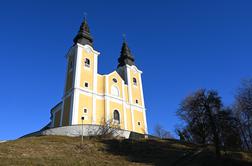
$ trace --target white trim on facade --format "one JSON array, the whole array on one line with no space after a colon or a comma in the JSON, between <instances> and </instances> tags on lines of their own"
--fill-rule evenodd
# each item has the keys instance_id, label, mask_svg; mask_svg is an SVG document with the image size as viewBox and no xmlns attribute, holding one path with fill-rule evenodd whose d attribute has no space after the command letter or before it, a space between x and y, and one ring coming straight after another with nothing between
<instances>
[{"instance_id":1,"label":"white trim on facade","mask_svg":"<svg viewBox=\"0 0 252 166\"><path fill-rule=\"evenodd\" d=\"M132 124L132 130L135 131L134 114L132 107L132 94L131 87L132 89L131 84L130 68L129 65L126 65L127 76L128 88L129 101L130 105L131 116Z\"/></svg>"},{"instance_id":2,"label":"white trim on facade","mask_svg":"<svg viewBox=\"0 0 252 166\"><path fill-rule=\"evenodd\" d=\"M125 102L123 102L123 107L124 121L124 129L127 130L127 116ZM124 86L124 82L122 79L122 96L124 101L126 101L125 96L125 90Z\"/></svg>"},{"instance_id":3,"label":"white trim on facade","mask_svg":"<svg viewBox=\"0 0 252 166\"><path fill-rule=\"evenodd\" d=\"M107 96L103 97L105 98L105 122L109 121L110 118L109 117L110 101L108 96ZM107 95L108 91L108 77L109 76L105 75L105 92Z\"/></svg>"},{"instance_id":4,"label":"white trim on facade","mask_svg":"<svg viewBox=\"0 0 252 166\"><path fill-rule=\"evenodd\" d=\"M93 105L93 109L92 114L93 112L92 119L92 124L95 124L96 122L96 95L94 95L96 92L97 94L97 76L98 62L98 58L97 58L99 54L96 54L96 52L94 52L94 58L93 58L94 60L93 65L94 63L93 69L93 101L92 99Z\"/></svg>"},{"instance_id":5,"label":"white trim on facade","mask_svg":"<svg viewBox=\"0 0 252 166\"><path fill-rule=\"evenodd\" d=\"M139 73L139 85L141 89L140 88L141 92L142 106L143 107L145 108L145 103L144 98L143 91L142 80L141 73ZM146 109L144 109L143 115L144 117L145 133L148 134L148 127L146 117Z\"/></svg>"}]
</instances>

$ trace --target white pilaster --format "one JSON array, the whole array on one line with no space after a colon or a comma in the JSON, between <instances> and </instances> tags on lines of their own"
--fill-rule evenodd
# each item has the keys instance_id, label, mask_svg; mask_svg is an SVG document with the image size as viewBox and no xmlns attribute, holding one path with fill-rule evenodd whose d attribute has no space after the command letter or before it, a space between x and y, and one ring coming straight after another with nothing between
<instances>
[{"instance_id":1,"label":"white pilaster","mask_svg":"<svg viewBox=\"0 0 252 166\"><path fill-rule=\"evenodd\" d=\"M92 99L93 105L93 111L92 120L92 124L95 124L96 122L96 95L94 95L96 92L97 94L97 68L98 60L97 56L99 55L95 54L94 55L94 60L93 64L94 62L93 70L93 101Z\"/></svg>"},{"instance_id":2,"label":"white pilaster","mask_svg":"<svg viewBox=\"0 0 252 166\"><path fill-rule=\"evenodd\" d=\"M106 95L105 97L105 122L108 122L110 120L109 116L110 102L108 97ZM109 76L105 75L105 94L108 94L108 87L109 89L108 84L108 77Z\"/></svg>"},{"instance_id":3,"label":"white pilaster","mask_svg":"<svg viewBox=\"0 0 252 166\"><path fill-rule=\"evenodd\" d=\"M82 63L82 53L83 49L78 45L76 47L75 63L74 72L74 86L72 99L72 103L70 111L70 125L74 125L78 124L78 112L79 98L79 94L78 89L80 86L80 82L81 72L80 74Z\"/></svg>"},{"instance_id":4,"label":"white pilaster","mask_svg":"<svg viewBox=\"0 0 252 166\"><path fill-rule=\"evenodd\" d=\"M148 133L148 127L146 117L146 113L145 104L143 92L142 80L141 73L139 73L139 83L141 90L140 88L141 92L142 106L144 108L143 111L144 121L145 127L145 131L147 135Z\"/></svg>"},{"instance_id":5,"label":"white pilaster","mask_svg":"<svg viewBox=\"0 0 252 166\"><path fill-rule=\"evenodd\" d=\"M127 130L127 118L126 107L125 103L126 99L125 98L125 93L124 82L122 79L122 95L123 99L122 97L123 101L122 100L123 107L124 121L124 129Z\"/></svg>"},{"instance_id":6,"label":"white pilaster","mask_svg":"<svg viewBox=\"0 0 252 166\"><path fill-rule=\"evenodd\" d=\"M133 131L135 131L135 126L134 113L132 107L132 90L131 83L130 68L129 69L128 65L126 65L127 75L128 88L129 100L131 114L132 126Z\"/></svg>"}]
</instances>

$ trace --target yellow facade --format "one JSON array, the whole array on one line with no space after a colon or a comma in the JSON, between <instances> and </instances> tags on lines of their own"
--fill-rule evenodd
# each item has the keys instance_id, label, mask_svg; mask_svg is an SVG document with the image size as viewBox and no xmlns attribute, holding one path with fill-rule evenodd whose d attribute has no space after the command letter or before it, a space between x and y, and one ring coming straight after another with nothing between
<instances>
[{"instance_id":1,"label":"yellow facade","mask_svg":"<svg viewBox=\"0 0 252 166\"><path fill-rule=\"evenodd\" d=\"M63 108L64 109L63 114L62 122L62 126L68 126L69 124L70 109L72 108L70 108L71 104L70 106L71 102L71 96L67 97L64 101Z\"/></svg>"},{"instance_id":2,"label":"yellow facade","mask_svg":"<svg viewBox=\"0 0 252 166\"><path fill-rule=\"evenodd\" d=\"M101 99L102 100L96 100L96 124L103 124L105 121L105 115L106 117L105 112L105 100Z\"/></svg>"},{"instance_id":3,"label":"yellow facade","mask_svg":"<svg viewBox=\"0 0 252 166\"><path fill-rule=\"evenodd\" d=\"M86 45L77 44L72 47L67 56L68 60L65 89L60 110L52 109L53 123L52 127L55 127L71 125L87 124L101 125L109 121L118 123L121 129L132 131L145 134L147 133L147 126L142 88L141 75L142 72L138 70L136 66L132 65L126 65L117 69L117 70L105 75L98 74L98 57L99 53L90 46ZM117 110L119 114L119 122L114 115ZM84 117L84 121L82 121L82 117Z\"/></svg>"},{"instance_id":4,"label":"yellow facade","mask_svg":"<svg viewBox=\"0 0 252 166\"><path fill-rule=\"evenodd\" d=\"M105 92L105 83L104 85L105 81L105 76L99 75L98 73L97 78L97 92L100 94L104 94Z\"/></svg>"},{"instance_id":5,"label":"yellow facade","mask_svg":"<svg viewBox=\"0 0 252 166\"><path fill-rule=\"evenodd\" d=\"M78 120L78 124L81 124L82 122L81 117L83 116L85 117L84 122L84 124L92 124L92 98L89 96L82 94L80 94L79 97L79 101L78 114L79 116ZM84 113L84 109L87 109L87 113Z\"/></svg>"},{"instance_id":6,"label":"yellow facade","mask_svg":"<svg viewBox=\"0 0 252 166\"><path fill-rule=\"evenodd\" d=\"M54 127L59 127L60 126L61 114L61 110L60 110L55 113Z\"/></svg>"},{"instance_id":7,"label":"yellow facade","mask_svg":"<svg viewBox=\"0 0 252 166\"><path fill-rule=\"evenodd\" d=\"M93 74L94 60L94 54L90 53L86 52L88 51L83 50L82 54L81 63L81 67L80 71L81 69L80 76L80 86L84 88L87 88L89 90L93 90L93 78L94 72ZM90 61L90 67L85 66L85 60L87 57ZM83 84L88 83L88 87L83 86L85 85Z\"/></svg>"}]
</instances>

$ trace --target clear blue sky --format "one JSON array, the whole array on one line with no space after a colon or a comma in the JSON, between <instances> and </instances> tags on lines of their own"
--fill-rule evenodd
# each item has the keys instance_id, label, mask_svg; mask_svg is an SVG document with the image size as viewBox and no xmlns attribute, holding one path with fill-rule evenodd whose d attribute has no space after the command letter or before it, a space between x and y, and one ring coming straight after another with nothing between
<instances>
[{"instance_id":1,"label":"clear blue sky","mask_svg":"<svg viewBox=\"0 0 252 166\"><path fill-rule=\"evenodd\" d=\"M226 105L231 104L235 93L235 89L239 86L241 79L252 77L252 2L239 0L215 1L190 0L142 1L129 0L125 1L83 1L35 1L9 1L0 3L0 69L1 87L0 103L1 107L0 126L0 139L13 139L25 134L39 129L49 122L50 110L62 97L65 77L66 65L65 55L72 44L72 40L76 34L83 17L84 12L88 12L88 20L94 40L94 48L102 53L99 58L99 72L103 74L113 71L116 67L122 41L122 34L126 33L128 43L135 57L138 68L143 71L143 81L149 131L152 133L154 126L159 123L173 133L175 125L180 123L175 114L182 99L187 95L199 88L217 89Z\"/></svg>"}]
</instances>

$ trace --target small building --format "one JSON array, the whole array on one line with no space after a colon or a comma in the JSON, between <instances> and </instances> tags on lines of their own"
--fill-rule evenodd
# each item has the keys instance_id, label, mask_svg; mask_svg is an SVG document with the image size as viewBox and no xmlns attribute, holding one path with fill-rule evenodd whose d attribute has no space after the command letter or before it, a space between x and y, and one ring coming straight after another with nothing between
<instances>
[{"instance_id":1,"label":"small building","mask_svg":"<svg viewBox=\"0 0 252 166\"><path fill-rule=\"evenodd\" d=\"M142 134L148 134L146 115L146 110L144 101L143 86L141 77L142 73L135 64L135 60L124 38L120 55L118 59L118 64L116 70L108 74L102 75L98 73L98 59L101 53L93 49L93 41L87 21L84 19L77 34L74 39L74 44L70 49L66 56L67 62L67 66L64 93L62 99L56 106L51 109L51 117L50 128L79 125L83 124L88 125L94 125L98 126L108 122L111 122L118 125L120 129Z\"/></svg>"}]
</instances>

